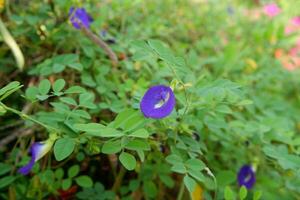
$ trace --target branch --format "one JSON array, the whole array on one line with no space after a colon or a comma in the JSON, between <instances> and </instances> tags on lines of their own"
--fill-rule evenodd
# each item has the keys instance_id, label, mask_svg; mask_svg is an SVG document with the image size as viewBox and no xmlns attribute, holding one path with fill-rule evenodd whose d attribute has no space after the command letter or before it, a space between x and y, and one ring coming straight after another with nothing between
<instances>
[{"instance_id":1,"label":"branch","mask_svg":"<svg viewBox=\"0 0 300 200\"><path fill-rule=\"evenodd\" d=\"M116 55L112 50L101 38L97 36L91 31L83 25L80 21L81 20L77 20L77 22L79 25L83 33L92 41L102 48L106 53L109 57L114 67L118 66L118 59Z\"/></svg>"},{"instance_id":2,"label":"branch","mask_svg":"<svg viewBox=\"0 0 300 200\"><path fill-rule=\"evenodd\" d=\"M27 136L33 134L35 130L36 126L32 126L34 127L26 129L22 128L18 129L14 132L0 141L0 150L2 149L8 144L14 140L19 137Z\"/></svg>"}]
</instances>

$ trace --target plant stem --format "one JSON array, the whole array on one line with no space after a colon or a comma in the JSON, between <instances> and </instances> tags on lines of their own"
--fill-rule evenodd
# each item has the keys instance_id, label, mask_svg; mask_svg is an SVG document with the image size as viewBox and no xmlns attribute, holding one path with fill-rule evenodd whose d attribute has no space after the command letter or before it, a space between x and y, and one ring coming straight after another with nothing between
<instances>
[{"instance_id":1,"label":"plant stem","mask_svg":"<svg viewBox=\"0 0 300 200\"><path fill-rule=\"evenodd\" d=\"M27 119L46 128L46 129L51 130L56 132L60 132L59 130L55 128L41 122L24 113L19 111L7 106L1 102L0 101L0 105L5 109L11 112L16 114L25 119Z\"/></svg>"},{"instance_id":2,"label":"plant stem","mask_svg":"<svg viewBox=\"0 0 300 200\"><path fill-rule=\"evenodd\" d=\"M121 168L117 176L113 185L112 190L113 192L117 193L120 187L124 176L126 172L125 168L122 166L121 167Z\"/></svg>"},{"instance_id":3,"label":"plant stem","mask_svg":"<svg viewBox=\"0 0 300 200\"><path fill-rule=\"evenodd\" d=\"M181 183L179 192L177 198L177 200L182 200L184 192L185 186L184 187L184 182L182 179L182 183Z\"/></svg>"}]
</instances>

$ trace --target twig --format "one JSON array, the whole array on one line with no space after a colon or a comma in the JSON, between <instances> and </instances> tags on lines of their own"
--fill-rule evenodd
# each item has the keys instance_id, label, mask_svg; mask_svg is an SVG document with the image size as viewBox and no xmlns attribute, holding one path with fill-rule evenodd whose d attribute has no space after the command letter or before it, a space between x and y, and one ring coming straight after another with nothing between
<instances>
[{"instance_id":1,"label":"twig","mask_svg":"<svg viewBox=\"0 0 300 200\"><path fill-rule=\"evenodd\" d=\"M117 176L113 185L112 190L113 192L117 193L122 183L123 179L123 178L126 172L125 168L122 166L121 167L121 168Z\"/></svg>"},{"instance_id":2,"label":"twig","mask_svg":"<svg viewBox=\"0 0 300 200\"><path fill-rule=\"evenodd\" d=\"M24 124L24 121L22 120L18 120L20 121L17 121L13 123L5 125L4 124L1 128L0 126L0 131L7 129L13 128L18 126Z\"/></svg>"},{"instance_id":3,"label":"twig","mask_svg":"<svg viewBox=\"0 0 300 200\"><path fill-rule=\"evenodd\" d=\"M78 23L83 33L92 41L98 45L106 52L110 59L114 67L118 66L118 59L116 55L108 45L99 37L98 37L87 28L80 22L80 20L75 21Z\"/></svg>"},{"instance_id":4,"label":"twig","mask_svg":"<svg viewBox=\"0 0 300 200\"><path fill-rule=\"evenodd\" d=\"M26 129L22 128L18 129L14 132L6 137L0 141L0 150L2 149L8 144L12 141L19 137L27 136L32 134L33 133L34 133L36 126L33 126L33 127Z\"/></svg>"}]
</instances>

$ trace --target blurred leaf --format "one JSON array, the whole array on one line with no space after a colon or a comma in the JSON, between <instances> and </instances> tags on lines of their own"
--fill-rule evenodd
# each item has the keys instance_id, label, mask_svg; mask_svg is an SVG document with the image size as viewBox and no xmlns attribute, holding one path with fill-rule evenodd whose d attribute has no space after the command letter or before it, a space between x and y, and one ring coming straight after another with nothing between
<instances>
[{"instance_id":1,"label":"blurred leaf","mask_svg":"<svg viewBox=\"0 0 300 200\"><path fill-rule=\"evenodd\" d=\"M51 87L51 84L49 80L47 79L42 80L39 84L38 89L40 93L40 94L45 95L48 93Z\"/></svg>"},{"instance_id":2,"label":"blurred leaf","mask_svg":"<svg viewBox=\"0 0 300 200\"><path fill-rule=\"evenodd\" d=\"M148 138L149 136L149 132L145 129L141 128L143 129L139 129L131 133L129 136L139 138Z\"/></svg>"},{"instance_id":3,"label":"blurred leaf","mask_svg":"<svg viewBox=\"0 0 300 200\"><path fill-rule=\"evenodd\" d=\"M226 186L224 192L224 196L225 200L234 200L235 199L234 194L230 187L228 186Z\"/></svg>"},{"instance_id":4,"label":"blurred leaf","mask_svg":"<svg viewBox=\"0 0 300 200\"><path fill-rule=\"evenodd\" d=\"M74 165L68 169L68 176L69 178L73 178L73 177L77 176L80 170L80 169L79 165Z\"/></svg>"},{"instance_id":5,"label":"blurred leaf","mask_svg":"<svg viewBox=\"0 0 300 200\"><path fill-rule=\"evenodd\" d=\"M112 154L120 152L122 148L121 145L121 141L119 140L115 140L117 141L107 141L103 144L102 148L101 152L102 150L102 153L107 154Z\"/></svg>"},{"instance_id":6,"label":"blurred leaf","mask_svg":"<svg viewBox=\"0 0 300 200\"><path fill-rule=\"evenodd\" d=\"M13 181L17 178L13 176L6 176L0 179L0 188L3 188L9 185L13 182L15 182Z\"/></svg>"},{"instance_id":7,"label":"blurred leaf","mask_svg":"<svg viewBox=\"0 0 300 200\"><path fill-rule=\"evenodd\" d=\"M136 166L136 161L135 157L128 153L124 152L123 152L119 155L119 159L123 166L128 170L134 170Z\"/></svg>"},{"instance_id":8,"label":"blurred leaf","mask_svg":"<svg viewBox=\"0 0 300 200\"><path fill-rule=\"evenodd\" d=\"M192 193L194 190L197 184L195 180L189 176L187 175L185 175L183 179L185 185L189 192L190 193Z\"/></svg>"},{"instance_id":9,"label":"blurred leaf","mask_svg":"<svg viewBox=\"0 0 300 200\"><path fill-rule=\"evenodd\" d=\"M8 164L2 163L0 163L0 175L6 174L6 173L10 171L12 166Z\"/></svg>"},{"instance_id":10,"label":"blurred leaf","mask_svg":"<svg viewBox=\"0 0 300 200\"><path fill-rule=\"evenodd\" d=\"M84 176L80 176L75 179L76 183L80 186L85 188L89 188L93 186L93 182L91 178L89 176L83 175Z\"/></svg>"},{"instance_id":11,"label":"blurred leaf","mask_svg":"<svg viewBox=\"0 0 300 200\"><path fill-rule=\"evenodd\" d=\"M59 79L55 81L53 85L53 91L56 93L60 92L65 86L65 84L66 84L64 79Z\"/></svg>"},{"instance_id":12,"label":"blurred leaf","mask_svg":"<svg viewBox=\"0 0 300 200\"><path fill-rule=\"evenodd\" d=\"M240 200L244 200L247 196L247 190L245 186L242 186L241 188L240 186L239 195Z\"/></svg>"},{"instance_id":13,"label":"blurred leaf","mask_svg":"<svg viewBox=\"0 0 300 200\"><path fill-rule=\"evenodd\" d=\"M74 139L68 138L59 138L55 143L54 147L54 151L55 159L58 161L60 161L66 158L70 155L71 155L74 150L75 146L75 144Z\"/></svg>"},{"instance_id":14,"label":"blurred leaf","mask_svg":"<svg viewBox=\"0 0 300 200\"><path fill-rule=\"evenodd\" d=\"M67 190L71 187L72 183L72 181L69 177L68 179L64 179L62 182L62 188L63 190Z\"/></svg>"}]
</instances>

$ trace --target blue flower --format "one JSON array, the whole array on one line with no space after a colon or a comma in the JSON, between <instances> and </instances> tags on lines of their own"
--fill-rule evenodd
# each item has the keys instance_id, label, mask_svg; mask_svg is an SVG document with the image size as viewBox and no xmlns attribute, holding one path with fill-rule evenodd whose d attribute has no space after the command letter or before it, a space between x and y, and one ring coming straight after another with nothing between
<instances>
[{"instance_id":1,"label":"blue flower","mask_svg":"<svg viewBox=\"0 0 300 200\"><path fill-rule=\"evenodd\" d=\"M80 29L80 26L78 22L82 22L81 23L84 27L89 28L93 20L91 16L88 14L84 8L77 8L71 7L69 12L70 20L75 28L78 29Z\"/></svg>"},{"instance_id":2,"label":"blue flower","mask_svg":"<svg viewBox=\"0 0 300 200\"><path fill-rule=\"evenodd\" d=\"M47 140L42 142L36 142L31 146L29 151L31 154L31 160L24 166L19 169L18 172L24 175L27 175L31 170L36 162L40 159L52 149L53 144L57 137L56 135L52 136Z\"/></svg>"},{"instance_id":3,"label":"blue flower","mask_svg":"<svg viewBox=\"0 0 300 200\"><path fill-rule=\"evenodd\" d=\"M175 104L175 97L173 92L171 88L167 86L161 85L155 85L157 86L153 86L147 90L142 99L140 104L140 108L145 117L150 118L158 119L163 118L167 116L171 113L174 108Z\"/></svg>"},{"instance_id":4,"label":"blue flower","mask_svg":"<svg viewBox=\"0 0 300 200\"><path fill-rule=\"evenodd\" d=\"M255 173L253 169L250 165L245 165L241 167L238 174L238 182L240 186L244 186L248 189L251 189L254 185L256 181L255 174Z\"/></svg>"}]
</instances>

